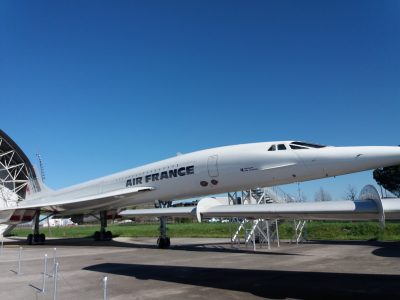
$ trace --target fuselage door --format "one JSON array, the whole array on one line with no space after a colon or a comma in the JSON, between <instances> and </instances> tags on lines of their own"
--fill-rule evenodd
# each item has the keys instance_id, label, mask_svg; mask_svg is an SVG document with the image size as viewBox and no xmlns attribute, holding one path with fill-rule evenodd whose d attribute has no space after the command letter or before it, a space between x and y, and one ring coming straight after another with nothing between
<instances>
[{"instance_id":1,"label":"fuselage door","mask_svg":"<svg viewBox=\"0 0 400 300\"><path fill-rule=\"evenodd\" d=\"M219 176L218 165L218 155L213 155L208 158L207 167L208 165L208 173L210 177L217 177Z\"/></svg>"}]
</instances>

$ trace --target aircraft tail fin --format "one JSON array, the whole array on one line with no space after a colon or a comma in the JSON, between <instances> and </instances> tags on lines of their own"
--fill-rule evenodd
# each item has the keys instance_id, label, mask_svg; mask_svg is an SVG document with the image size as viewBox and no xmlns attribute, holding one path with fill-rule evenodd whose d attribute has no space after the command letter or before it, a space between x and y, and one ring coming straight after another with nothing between
<instances>
[{"instance_id":1,"label":"aircraft tail fin","mask_svg":"<svg viewBox=\"0 0 400 300\"><path fill-rule=\"evenodd\" d=\"M41 192L48 192L53 190L49 188L43 181L42 177L40 176L38 176L37 181L39 187Z\"/></svg>"},{"instance_id":2,"label":"aircraft tail fin","mask_svg":"<svg viewBox=\"0 0 400 300\"><path fill-rule=\"evenodd\" d=\"M31 196L35 194L42 193L47 193L52 191L52 189L51 189L45 185L41 176L37 176L35 177L31 176L29 180L27 191L27 196ZM38 173L35 166L33 168L35 169L35 173L38 174Z\"/></svg>"}]
</instances>

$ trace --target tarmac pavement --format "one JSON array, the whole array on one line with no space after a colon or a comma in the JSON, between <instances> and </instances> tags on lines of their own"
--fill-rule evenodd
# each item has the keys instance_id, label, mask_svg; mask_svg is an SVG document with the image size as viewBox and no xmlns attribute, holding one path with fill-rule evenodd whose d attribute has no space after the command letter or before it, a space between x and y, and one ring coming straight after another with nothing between
<instances>
[{"instance_id":1,"label":"tarmac pavement","mask_svg":"<svg viewBox=\"0 0 400 300\"><path fill-rule=\"evenodd\" d=\"M400 242L309 242L298 245L284 243L278 248L274 246L271 250L259 249L255 252L246 247L234 248L224 239L171 238L172 247L164 251L155 247L156 238L118 238L110 242L94 242L89 239L51 239L41 246L27 246L22 239L6 239L0 258L0 299L53 299L53 278L46 277L46 293L41 293L44 264L44 254L48 253L48 273L52 273L54 247L60 268L57 284L57 299L103 299L102 278L108 276L108 299L262 299L371 299L381 297L388 299L400 299ZM21 274L17 276L18 266L19 245L23 247L21 262Z\"/></svg>"}]
</instances>

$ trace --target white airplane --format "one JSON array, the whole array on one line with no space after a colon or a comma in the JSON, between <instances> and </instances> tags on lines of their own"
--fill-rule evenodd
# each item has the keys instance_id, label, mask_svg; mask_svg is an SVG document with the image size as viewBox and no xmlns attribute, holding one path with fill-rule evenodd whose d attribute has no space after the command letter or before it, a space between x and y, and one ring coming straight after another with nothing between
<instances>
[{"instance_id":1,"label":"white airplane","mask_svg":"<svg viewBox=\"0 0 400 300\"><path fill-rule=\"evenodd\" d=\"M329 177L400 164L400 147L391 146L355 147L333 147L295 141L278 141L236 145L203 150L174 157L55 191L49 189L38 179L40 192L28 194L23 201L17 201L14 206L0 208L0 224L16 224L34 218L34 234L28 236L28 243L43 243L45 239L44 235L39 233L39 214L58 215L100 214L101 229L95 233L95 240L108 240L112 237L111 232L106 231L107 218L130 206L157 200L168 201L198 197L260 187L272 186ZM169 245L169 238L162 235L161 245Z\"/></svg>"}]
</instances>

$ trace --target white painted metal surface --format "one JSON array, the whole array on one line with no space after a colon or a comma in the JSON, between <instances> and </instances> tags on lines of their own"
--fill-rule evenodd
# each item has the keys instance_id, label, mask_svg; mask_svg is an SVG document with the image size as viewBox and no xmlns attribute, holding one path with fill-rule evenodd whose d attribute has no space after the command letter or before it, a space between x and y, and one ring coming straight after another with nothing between
<instances>
[{"instance_id":1,"label":"white painted metal surface","mask_svg":"<svg viewBox=\"0 0 400 300\"><path fill-rule=\"evenodd\" d=\"M181 208L179 216L192 217L196 217L200 222L202 218L225 217L235 217L251 219L286 219L317 220L377 220L384 224L385 219L400 219L400 199L396 198L390 199L381 199L376 189L373 186L369 185L362 190L359 198L363 200L351 201L304 202L292 203L278 203L235 205L225 205L212 198L207 198L200 200L196 208ZM174 216L175 209L165 208L166 209L140 210L127 210L120 213L123 217L152 216L151 212L154 212L156 216Z\"/></svg>"},{"instance_id":2,"label":"white painted metal surface","mask_svg":"<svg viewBox=\"0 0 400 300\"><path fill-rule=\"evenodd\" d=\"M156 200L167 201L212 195L237 190L246 190L261 186L272 186L334 176L392 165L400 164L400 147L325 147L289 141L237 145L204 150L182 155L122 172L56 191L49 190L40 182L41 192L30 195L23 202L13 207L0 209L0 222L6 223L10 211L31 210L38 209L59 214L92 213L108 210L119 209ZM306 203L310 207L279 206L282 216L289 216L298 213L305 208L318 212L319 204L312 206ZM360 210L367 209L364 204L338 203L326 205L326 209L334 211L339 206L350 213L356 209ZM243 214L248 216L254 213L256 218L261 213L265 218L270 212L276 215L276 211L264 212L249 206ZM215 215L234 212L232 211L219 211L213 207ZM268 209L278 209L278 206L271 206ZM231 210L236 208L225 208Z\"/></svg>"}]
</instances>

